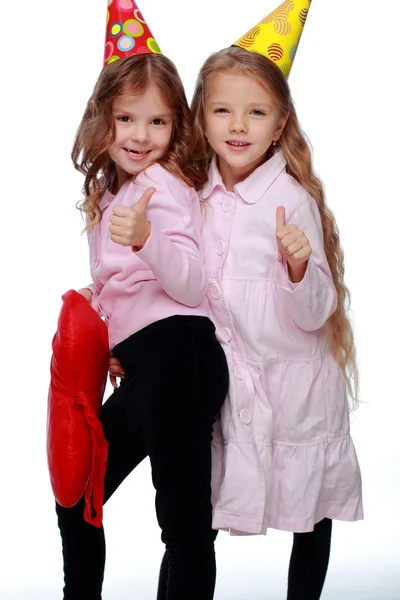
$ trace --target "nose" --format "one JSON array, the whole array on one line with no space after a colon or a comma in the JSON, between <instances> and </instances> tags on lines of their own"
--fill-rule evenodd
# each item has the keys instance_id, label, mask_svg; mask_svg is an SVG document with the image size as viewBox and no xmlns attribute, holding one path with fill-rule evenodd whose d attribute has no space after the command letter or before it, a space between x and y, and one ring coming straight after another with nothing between
<instances>
[{"instance_id":1,"label":"nose","mask_svg":"<svg viewBox=\"0 0 400 600\"><path fill-rule=\"evenodd\" d=\"M142 125L136 124L131 133L131 139L139 143L144 143L148 141L149 140L149 136L148 131L146 126Z\"/></svg>"},{"instance_id":2,"label":"nose","mask_svg":"<svg viewBox=\"0 0 400 600\"><path fill-rule=\"evenodd\" d=\"M233 117L230 123L230 132L233 133L247 133L248 129L247 123L245 119L243 117L239 116L233 116Z\"/></svg>"}]
</instances>

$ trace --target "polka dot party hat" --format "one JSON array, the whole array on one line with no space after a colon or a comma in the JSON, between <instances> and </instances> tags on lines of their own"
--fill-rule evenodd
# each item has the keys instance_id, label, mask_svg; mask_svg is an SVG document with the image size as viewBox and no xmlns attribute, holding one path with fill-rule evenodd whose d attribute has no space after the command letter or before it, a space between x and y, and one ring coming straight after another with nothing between
<instances>
[{"instance_id":1,"label":"polka dot party hat","mask_svg":"<svg viewBox=\"0 0 400 600\"><path fill-rule=\"evenodd\" d=\"M139 9L135 0L108 0L106 35L104 61L104 66L122 58L136 54L151 53L162 53Z\"/></svg>"},{"instance_id":2,"label":"polka dot party hat","mask_svg":"<svg viewBox=\"0 0 400 600\"><path fill-rule=\"evenodd\" d=\"M279 67L286 78L288 77L292 66L308 13L311 0L285 0L282 4L266 17L255 27L248 32L236 42L232 45L239 46L251 52L257 52L267 57Z\"/></svg>"}]
</instances>

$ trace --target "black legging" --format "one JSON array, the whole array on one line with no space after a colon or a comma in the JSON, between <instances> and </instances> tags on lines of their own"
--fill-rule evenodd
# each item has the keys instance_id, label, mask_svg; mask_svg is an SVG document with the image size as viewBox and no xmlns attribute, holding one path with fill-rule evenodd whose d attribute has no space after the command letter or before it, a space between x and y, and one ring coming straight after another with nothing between
<instances>
[{"instance_id":1,"label":"black legging","mask_svg":"<svg viewBox=\"0 0 400 600\"><path fill-rule=\"evenodd\" d=\"M319 600L321 595L329 563L332 523L331 519L325 519L315 525L313 532L305 533L295 533L294 537L289 569L287 600ZM158 590L157 600L166 600L166 594L169 564L167 554L164 554L161 566Z\"/></svg>"},{"instance_id":2,"label":"black legging","mask_svg":"<svg viewBox=\"0 0 400 600\"><path fill-rule=\"evenodd\" d=\"M288 591L287 600L319 600L324 584L329 562L331 541L332 523L331 519L325 519L315 525L313 532L305 533L298 533L294 534L293 547L290 561L288 581Z\"/></svg>"},{"instance_id":3,"label":"black legging","mask_svg":"<svg viewBox=\"0 0 400 600\"><path fill-rule=\"evenodd\" d=\"M134 468L148 455L151 463L153 484L156 490L156 512L168 556L168 600L212 600L215 586L215 563L214 542L217 532L212 529L211 478L211 445L213 422L224 401L228 388L228 369L224 352L215 336L215 327L207 318L174 316L153 324L138 332L114 348L114 355L119 359L127 377L103 405L101 415L105 436L110 444L105 482L105 502ZM62 539L64 563L64 600L100 600L105 562L105 542L103 528L95 528L83 520L83 501L71 508L57 507L58 522Z\"/></svg>"}]
</instances>

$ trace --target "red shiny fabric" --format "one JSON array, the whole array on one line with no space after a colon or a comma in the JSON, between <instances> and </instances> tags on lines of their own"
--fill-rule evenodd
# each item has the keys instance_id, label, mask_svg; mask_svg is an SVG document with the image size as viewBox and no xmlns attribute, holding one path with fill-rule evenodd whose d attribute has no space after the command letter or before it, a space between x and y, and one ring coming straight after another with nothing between
<instances>
[{"instance_id":1,"label":"red shiny fabric","mask_svg":"<svg viewBox=\"0 0 400 600\"><path fill-rule=\"evenodd\" d=\"M102 509L104 493L104 480L108 447L99 418L107 378L109 362L109 348L107 327L83 296L71 289L62 296L63 303L58 320L58 327L52 343L53 352L50 367L51 379L48 398L47 441L47 454L50 477L53 492L58 504L68 508L74 506L83 495L85 496L85 520L100 528L102 521Z\"/></svg>"}]
</instances>

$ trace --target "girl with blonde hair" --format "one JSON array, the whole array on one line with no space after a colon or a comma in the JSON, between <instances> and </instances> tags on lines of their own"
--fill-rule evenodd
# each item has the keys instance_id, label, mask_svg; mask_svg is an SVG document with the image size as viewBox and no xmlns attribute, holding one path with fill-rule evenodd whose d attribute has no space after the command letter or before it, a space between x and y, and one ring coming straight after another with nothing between
<instances>
[{"instance_id":1,"label":"girl with blonde hair","mask_svg":"<svg viewBox=\"0 0 400 600\"><path fill-rule=\"evenodd\" d=\"M208 179L199 192L204 208L202 232L209 283L210 313L228 360L230 375L229 393L214 434L213 480L214 500L213 527L241 534L264 534L269 527L295 532L289 575L288 600L317 600L320 596L329 560L332 519L351 521L363 518L360 470L349 430L349 409L357 407L357 371L353 334L347 311L349 294L344 282L343 253L335 220L325 201L322 183L313 171L310 148L300 128L287 80L281 70L264 55L234 46L211 55L201 68L191 106L195 122L195 161L200 172L208 172Z\"/></svg>"}]
</instances>

